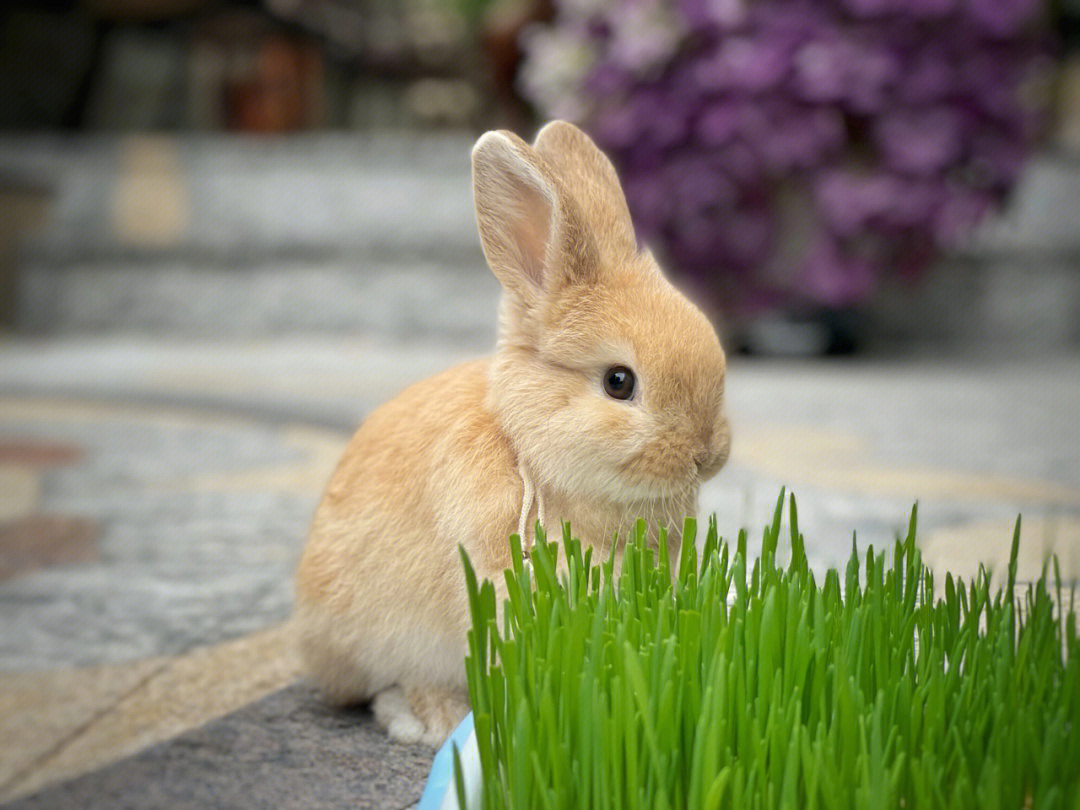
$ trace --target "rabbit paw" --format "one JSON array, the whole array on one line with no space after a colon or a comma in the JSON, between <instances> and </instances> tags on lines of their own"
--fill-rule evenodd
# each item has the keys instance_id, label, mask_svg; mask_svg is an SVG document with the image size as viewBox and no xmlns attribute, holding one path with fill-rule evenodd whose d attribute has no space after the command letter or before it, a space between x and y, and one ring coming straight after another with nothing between
<instances>
[{"instance_id":1,"label":"rabbit paw","mask_svg":"<svg viewBox=\"0 0 1080 810\"><path fill-rule=\"evenodd\" d=\"M391 739L404 743L421 743L435 747L440 746L469 711L467 699L463 691L445 688L410 688L407 692L398 685L377 693L372 702L372 710L377 722L386 729Z\"/></svg>"}]
</instances>

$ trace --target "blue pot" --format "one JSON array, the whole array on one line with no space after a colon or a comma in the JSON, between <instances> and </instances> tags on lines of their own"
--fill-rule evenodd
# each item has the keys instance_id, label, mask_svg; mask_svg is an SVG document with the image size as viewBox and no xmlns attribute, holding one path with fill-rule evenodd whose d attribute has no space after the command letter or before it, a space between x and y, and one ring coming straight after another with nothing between
<instances>
[{"instance_id":1,"label":"blue pot","mask_svg":"<svg viewBox=\"0 0 1080 810\"><path fill-rule=\"evenodd\" d=\"M479 755L474 729L473 715L471 711L437 752L423 792L416 810L465 810L469 807L479 807L481 782ZM464 777L466 808L462 808L458 801L457 792L454 784L453 749L458 748Z\"/></svg>"}]
</instances>

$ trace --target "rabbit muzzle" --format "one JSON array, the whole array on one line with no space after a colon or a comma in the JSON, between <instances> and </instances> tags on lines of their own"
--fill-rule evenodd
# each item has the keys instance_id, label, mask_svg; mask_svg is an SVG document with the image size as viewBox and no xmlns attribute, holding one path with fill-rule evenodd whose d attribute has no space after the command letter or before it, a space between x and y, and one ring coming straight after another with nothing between
<instances>
[{"instance_id":1,"label":"rabbit muzzle","mask_svg":"<svg viewBox=\"0 0 1080 810\"><path fill-rule=\"evenodd\" d=\"M702 442L703 448L695 457L698 472L699 480L703 482L715 476L725 465L730 455L731 435L730 425L726 417L721 416L715 427L710 431Z\"/></svg>"}]
</instances>

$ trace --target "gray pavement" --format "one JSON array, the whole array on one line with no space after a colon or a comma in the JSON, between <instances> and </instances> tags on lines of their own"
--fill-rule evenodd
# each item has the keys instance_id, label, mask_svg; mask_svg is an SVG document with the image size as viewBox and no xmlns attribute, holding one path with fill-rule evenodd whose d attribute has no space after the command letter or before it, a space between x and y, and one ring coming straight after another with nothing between
<instances>
[{"instance_id":1,"label":"gray pavement","mask_svg":"<svg viewBox=\"0 0 1080 810\"><path fill-rule=\"evenodd\" d=\"M352 429L368 411L409 383L486 348L480 341L392 341L311 335L252 341L189 341L131 338L6 340L0 347L0 464L34 485L8 490L0 506L11 519L34 515L84 519L91 527L90 552L73 565L36 561L0 582L0 608L5 628L0 646L0 705L6 699L16 708L0 739L10 761L0 761L0 796L24 796L83 773L79 781L51 789L26 806L106 806L88 800L147 778L164 758L175 763L150 791L130 800L135 808L173 806L179 778L189 779L206 757L234 755L232 728L279 722L256 702L302 678L287 632L292 570L320 490ZM735 439L731 463L702 493L702 513L716 512L723 533L749 527L752 548L783 484L796 491L811 562L819 570L845 562L855 530L861 547L887 545L903 527L917 498L928 557L950 567L972 547L994 560L1017 513L1024 512L1036 545L1049 541L1080 567L1080 385L1080 357L1061 356L1036 363L887 360L855 362L731 362L728 389ZM279 768L279 777L310 784L325 803L401 808L417 801L425 767L414 767L409 778L390 780L367 715L354 715L355 768L336 758L331 778L313 753L325 733L340 748L349 734L291 691L274 698L311 734L277 742L279 754L245 753L236 765L250 805L272 800L275 781L250 780L248 768ZM3 453L13 448L74 448L74 460L44 464ZM377 801L355 787L357 781L389 785ZM51 718L45 726L26 724L27 711ZM38 742L10 760L28 732ZM117 694L108 683L131 684Z\"/></svg>"},{"instance_id":2,"label":"gray pavement","mask_svg":"<svg viewBox=\"0 0 1080 810\"><path fill-rule=\"evenodd\" d=\"M277 808L281 810L334 810L338 808L381 808L399 810L415 805L432 759L430 750L422 746L391 743L366 710L330 710L309 685L297 684L266 697L242 711L213 721L165 743L149 747L130 758L5 805L6 810L52 810L77 807L86 810L144 810L149 807L177 810L215 808Z\"/></svg>"},{"instance_id":3,"label":"gray pavement","mask_svg":"<svg viewBox=\"0 0 1080 810\"><path fill-rule=\"evenodd\" d=\"M11 342L0 346L0 390L9 392L0 439L78 445L86 457L80 464L52 471L45 480L36 508L79 515L101 525L97 564L74 573L49 569L8 582L0 591L13 632L0 646L0 669L114 662L187 649L240 636L288 617L289 575L324 479L350 432L371 409L411 382L483 351L481 344L368 343L350 338L305 338L212 345L119 339ZM842 564L850 548L850 532L881 548L905 525L912 502L919 500L924 532L992 518L1069 516L1080 510L1080 384L1080 359L1063 357L1036 363L892 361L791 363L733 360L728 387L735 441L732 462L702 493L702 513L716 512L725 533L764 524L782 484L796 490L811 560L820 567Z\"/></svg>"}]
</instances>

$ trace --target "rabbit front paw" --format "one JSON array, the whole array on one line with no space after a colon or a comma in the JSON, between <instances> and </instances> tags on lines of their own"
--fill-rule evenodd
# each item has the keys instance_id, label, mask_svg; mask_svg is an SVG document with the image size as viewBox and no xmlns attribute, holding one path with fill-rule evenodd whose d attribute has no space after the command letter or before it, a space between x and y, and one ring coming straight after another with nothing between
<instances>
[{"instance_id":1,"label":"rabbit front paw","mask_svg":"<svg viewBox=\"0 0 1080 810\"><path fill-rule=\"evenodd\" d=\"M421 743L434 747L441 745L469 711L468 699L462 690L442 687L411 688L406 690L399 686L393 686L377 694L372 701L372 710L376 720L387 732L391 739L404 743Z\"/></svg>"}]
</instances>

